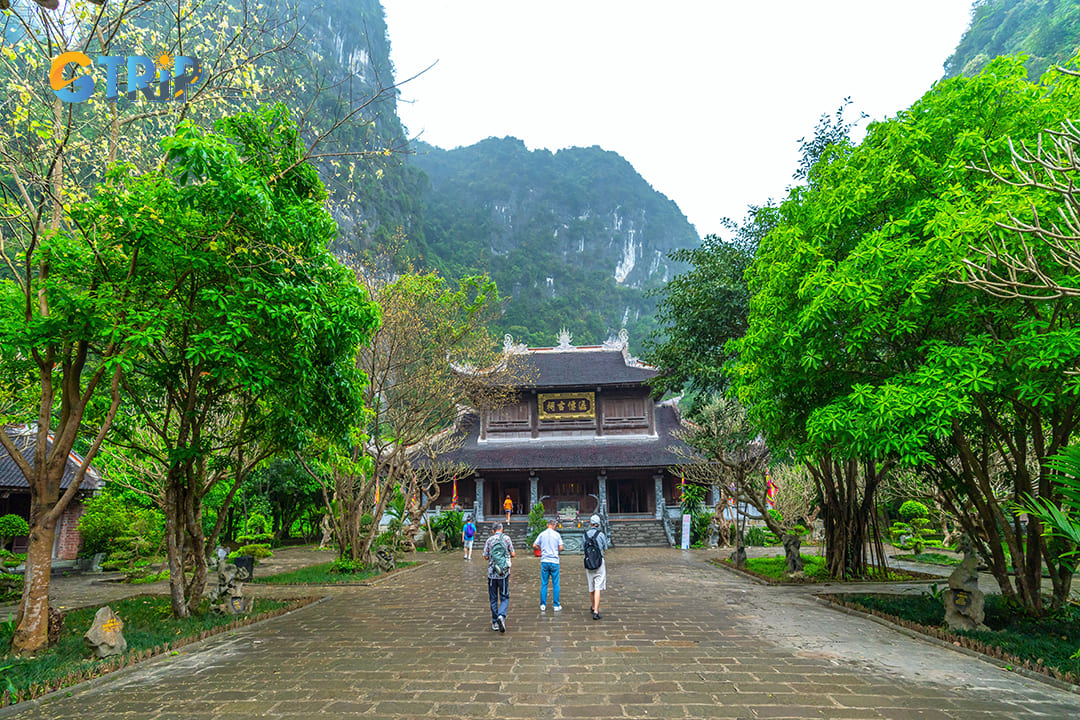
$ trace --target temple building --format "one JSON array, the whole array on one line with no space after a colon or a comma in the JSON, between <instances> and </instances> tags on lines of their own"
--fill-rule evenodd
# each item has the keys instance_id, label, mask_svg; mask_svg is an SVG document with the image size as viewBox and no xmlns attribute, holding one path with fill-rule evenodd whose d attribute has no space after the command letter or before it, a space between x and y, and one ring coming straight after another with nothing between
<instances>
[{"instance_id":1,"label":"temple building","mask_svg":"<svg viewBox=\"0 0 1080 720\"><path fill-rule=\"evenodd\" d=\"M618 338L599 346L572 346L569 333L562 331L557 347L526 348L507 339L507 351L527 353L533 369L529 383L519 389L517 401L492 411L468 412L460 422L463 444L442 457L475 469L471 477L457 479L458 505L474 512L479 522L505 518L504 503L508 496L513 504L511 530L524 532L527 514L535 503L543 503L546 516L602 515L616 543L624 545L668 545L671 525L665 531L665 507L676 507L679 481L671 469L686 461L674 449L682 444L675 433L683 426L676 401L654 402L646 382L659 372L629 355L625 329ZM443 497L450 497L450 488L444 488Z\"/></svg>"}]
</instances>

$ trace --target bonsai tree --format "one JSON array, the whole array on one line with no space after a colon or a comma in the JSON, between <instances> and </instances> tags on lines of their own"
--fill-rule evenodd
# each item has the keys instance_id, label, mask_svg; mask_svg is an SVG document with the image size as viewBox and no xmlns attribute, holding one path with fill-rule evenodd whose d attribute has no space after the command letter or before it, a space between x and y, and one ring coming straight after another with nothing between
<instances>
[{"instance_id":1,"label":"bonsai tree","mask_svg":"<svg viewBox=\"0 0 1080 720\"><path fill-rule=\"evenodd\" d=\"M7 549L8 544L16 537L29 534L29 525L27 521L19 515L12 514L8 514L0 517L0 549Z\"/></svg>"},{"instance_id":2,"label":"bonsai tree","mask_svg":"<svg viewBox=\"0 0 1080 720\"><path fill-rule=\"evenodd\" d=\"M229 555L229 559L234 559L241 556L252 556L256 559L260 559L273 556L270 546L273 537L269 530L269 522L265 516L260 513L254 513L248 518L245 528L245 533L237 537L237 541L242 545Z\"/></svg>"},{"instance_id":3,"label":"bonsai tree","mask_svg":"<svg viewBox=\"0 0 1080 720\"><path fill-rule=\"evenodd\" d=\"M890 528L890 533L895 544L902 549L910 550L916 555L921 554L926 543L924 536L929 531L929 511L923 503L913 500L908 500L903 503L899 510L901 520L894 523Z\"/></svg>"},{"instance_id":4,"label":"bonsai tree","mask_svg":"<svg viewBox=\"0 0 1080 720\"><path fill-rule=\"evenodd\" d=\"M528 517L528 530L526 538L527 546L531 547L533 543L540 533L547 528L544 511L544 507L542 502L535 502L531 508Z\"/></svg>"}]
</instances>

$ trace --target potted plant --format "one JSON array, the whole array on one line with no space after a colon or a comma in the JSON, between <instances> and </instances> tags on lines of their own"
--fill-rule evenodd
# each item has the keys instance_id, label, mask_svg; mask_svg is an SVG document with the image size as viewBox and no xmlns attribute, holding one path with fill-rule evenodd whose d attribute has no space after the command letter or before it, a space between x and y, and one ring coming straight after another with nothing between
<instances>
[{"instance_id":1,"label":"potted plant","mask_svg":"<svg viewBox=\"0 0 1080 720\"><path fill-rule=\"evenodd\" d=\"M242 574L246 573L245 579L250 579L253 575L255 560L273 556L270 546L273 537L269 530L269 523L266 517L259 513L253 513L249 518L246 524L246 533L237 538L237 542L241 543L241 547L229 554L228 559L232 560Z\"/></svg>"},{"instance_id":2,"label":"potted plant","mask_svg":"<svg viewBox=\"0 0 1080 720\"><path fill-rule=\"evenodd\" d=\"M528 531L526 539L527 544L531 546L540 533L546 529L546 523L544 513L544 508L542 502L535 502L530 510L528 517ZM534 555L540 557L540 552L539 548L534 548Z\"/></svg>"}]
</instances>

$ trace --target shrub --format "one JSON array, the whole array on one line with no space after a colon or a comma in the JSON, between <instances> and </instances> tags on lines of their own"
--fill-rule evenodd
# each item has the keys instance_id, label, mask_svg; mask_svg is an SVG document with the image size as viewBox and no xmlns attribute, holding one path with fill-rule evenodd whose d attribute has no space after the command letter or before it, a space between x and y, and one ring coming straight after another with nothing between
<instances>
[{"instance_id":1,"label":"shrub","mask_svg":"<svg viewBox=\"0 0 1080 720\"><path fill-rule=\"evenodd\" d=\"M233 560L241 556L251 556L258 560L274 556L269 545L264 543L251 543L243 545L232 552L228 554L228 559Z\"/></svg>"},{"instance_id":2,"label":"shrub","mask_svg":"<svg viewBox=\"0 0 1080 720\"><path fill-rule=\"evenodd\" d=\"M536 539L547 527L544 512L544 507L542 502L537 502L531 507L528 517L528 533L526 539L526 543L527 547L531 548L533 543Z\"/></svg>"},{"instance_id":3,"label":"shrub","mask_svg":"<svg viewBox=\"0 0 1080 720\"><path fill-rule=\"evenodd\" d=\"M27 521L19 515L12 514L8 514L0 517L0 548L6 548L9 543L13 538L29 534L29 526Z\"/></svg>"},{"instance_id":4,"label":"shrub","mask_svg":"<svg viewBox=\"0 0 1080 720\"><path fill-rule=\"evenodd\" d=\"M920 518L926 518L930 515L927 508L923 503L913 500L908 500L903 503L898 512L901 518L905 521L910 523L913 519Z\"/></svg>"},{"instance_id":5,"label":"shrub","mask_svg":"<svg viewBox=\"0 0 1080 720\"><path fill-rule=\"evenodd\" d=\"M6 573L0 572L0 602L8 602L19 598L22 594L24 578L22 574Z\"/></svg>"},{"instance_id":6,"label":"shrub","mask_svg":"<svg viewBox=\"0 0 1080 720\"><path fill-rule=\"evenodd\" d=\"M122 571L129 582L143 578L150 574L150 563L160 543L156 536L154 527L157 517L151 512L136 507L133 521L119 537L113 538L110 545L112 549L106 562L102 564L102 568Z\"/></svg>"},{"instance_id":7,"label":"shrub","mask_svg":"<svg viewBox=\"0 0 1080 720\"><path fill-rule=\"evenodd\" d=\"M259 513L253 513L248 519L245 525L245 533L237 537L237 541L243 545L262 544L269 544L273 538L272 534L269 532L270 526L269 522L265 516Z\"/></svg>"},{"instance_id":8,"label":"shrub","mask_svg":"<svg viewBox=\"0 0 1080 720\"><path fill-rule=\"evenodd\" d=\"M745 545L750 546L764 546L766 543L766 534L764 528L753 526L746 531L745 540Z\"/></svg>"},{"instance_id":9,"label":"shrub","mask_svg":"<svg viewBox=\"0 0 1080 720\"><path fill-rule=\"evenodd\" d=\"M707 540L709 525L713 516L712 513L698 511L691 514L691 534L690 532L691 545L697 547L703 547Z\"/></svg>"},{"instance_id":10,"label":"shrub","mask_svg":"<svg viewBox=\"0 0 1080 720\"><path fill-rule=\"evenodd\" d=\"M440 513L430 521L431 528L433 533L443 532L450 547L461 547L461 535L464 524L464 514L460 511L452 510L448 510Z\"/></svg>"},{"instance_id":11,"label":"shrub","mask_svg":"<svg viewBox=\"0 0 1080 720\"><path fill-rule=\"evenodd\" d=\"M339 558L330 565L329 572L336 574L352 574L362 572L368 567L362 562L344 558Z\"/></svg>"}]
</instances>

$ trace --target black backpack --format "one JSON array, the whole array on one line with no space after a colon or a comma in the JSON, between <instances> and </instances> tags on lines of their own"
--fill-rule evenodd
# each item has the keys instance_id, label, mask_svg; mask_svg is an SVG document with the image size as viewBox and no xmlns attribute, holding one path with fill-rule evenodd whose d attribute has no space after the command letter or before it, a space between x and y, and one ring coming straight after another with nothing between
<instances>
[{"instance_id":1,"label":"black backpack","mask_svg":"<svg viewBox=\"0 0 1080 720\"><path fill-rule=\"evenodd\" d=\"M590 530L585 533L583 539L584 567L589 570L595 570L600 568L603 562L603 555L597 539L599 531L595 530Z\"/></svg>"}]
</instances>

